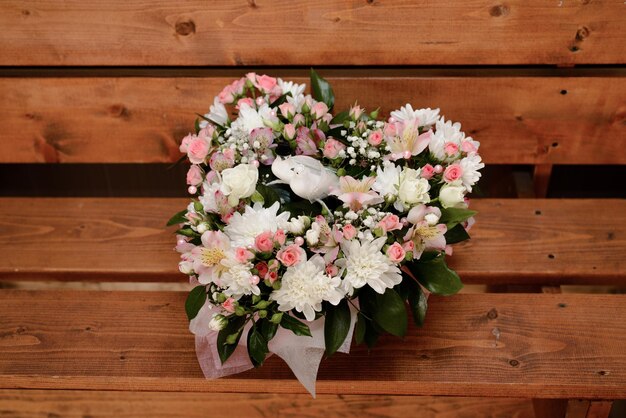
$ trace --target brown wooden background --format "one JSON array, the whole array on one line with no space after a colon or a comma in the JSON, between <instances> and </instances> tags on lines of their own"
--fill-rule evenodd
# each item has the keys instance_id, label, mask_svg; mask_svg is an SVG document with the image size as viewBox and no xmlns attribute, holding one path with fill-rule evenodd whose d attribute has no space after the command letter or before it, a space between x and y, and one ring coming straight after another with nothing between
<instances>
[{"instance_id":1,"label":"brown wooden background","mask_svg":"<svg viewBox=\"0 0 626 418\"><path fill-rule=\"evenodd\" d=\"M227 81L251 69L303 81L312 65L333 82L339 110L358 100L369 109L380 105L385 113L408 101L419 107L441 107L444 116L462 122L466 132L482 142L482 153L488 165L482 191L487 196L513 196L526 187L519 180L536 170L545 185L554 164L550 195L623 196L626 131L626 7L621 0L404 1L379 0L191 1L6 1L0 2L0 121L0 178L3 195L184 195L183 167L165 170L178 156L177 143L192 127L195 113L205 113L213 97ZM600 175L606 179L599 187L596 178ZM588 164L604 165L589 170Z\"/></svg>"}]
</instances>

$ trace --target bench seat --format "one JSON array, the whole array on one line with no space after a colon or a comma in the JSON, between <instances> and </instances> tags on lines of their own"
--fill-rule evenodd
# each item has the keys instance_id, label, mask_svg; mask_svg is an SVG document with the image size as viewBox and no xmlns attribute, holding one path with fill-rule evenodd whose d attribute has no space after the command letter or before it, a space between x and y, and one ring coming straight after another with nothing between
<instances>
[{"instance_id":1,"label":"bench seat","mask_svg":"<svg viewBox=\"0 0 626 418\"><path fill-rule=\"evenodd\" d=\"M135 281L180 281L185 279L176 270L178 256L172 249L174 243L173 228L166 230L163 225L171 215L185 207L188 199L138 198L2 198L0 205L0 279ZM474 199L472 207L479 211L478 222L471 232L472 240L457 246L450 263L460 274L465 283L496 284L625 284L626 265L626 200L538 199Z\"/></svg>"},{"instance_id":2,"label":"bench seat","mask_svg":"<svg viewBox=\"0 0 626 418\"><path fill-rule=\"evenodd\" d=\"M351 355L338 355L322 361L317 386L319 394L435 395L546 398L617 399L626 397L626 295L526 294L461 294L450 297L430 297L428 317L424 329L411 328L404 340L384 337L370 353L363 347L354 347ZM205 380L197 363L192 335L187 331L187 320L181 307L186 295L182 292L27 291L4 289L0 294L0 390L23 389L212 392L306 393L279 358L270 358L263 368L220 380Z\"/></svg>"}]
</instances>

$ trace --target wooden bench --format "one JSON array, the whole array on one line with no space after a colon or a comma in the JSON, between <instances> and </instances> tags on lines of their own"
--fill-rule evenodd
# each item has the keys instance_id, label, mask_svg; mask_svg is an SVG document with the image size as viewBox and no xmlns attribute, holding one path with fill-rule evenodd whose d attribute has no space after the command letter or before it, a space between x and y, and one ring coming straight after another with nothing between
<instances>
[{"instance_id":1,"label":"wooden bench","mask_svg":"<svg viewBox=\"0 0 626 418\"><path fill-rule=\"evenodd\" d=\"M489 285L491 289L516 285L527 293L464 293L451 297L431 297L425 328L411 330L406 339L386 338L370 354L361 347L321 362L317 401L310 398L281 361L273 358L261 369L217 381L205 381L198 366L183 307L185 292L128 290L137 282L175 284L186 280L177 272L172 233L163 226L168 217L185 205L186 198L48 198L0 197L0 298L0 416L206 415L206 411L232 413L235 404L243 416L314 415L331 411L348 416L440 416L457 412L478 416L607 417L613 400L626 398L626 295L558 293L558 285L626 285L626 200L545 199L551 168L554 164L624 164L626 131L626 98L624 11L623 2L546 2L514 0L505 3L440 1L416 6L410 1L315 2L295 1L271 5L260 0L243 2L215 1L209 10L204 2L83 2L0 3L0 65L24 66L0 69L0 163L171 163L179 158L177 142L191 129L195 112L203 112L224 84L249 69L240 66L275 66L264 71L306 82L304 65L353 66L320 70L333 84L339 110L358 100L364 107L388 112L407 101L419 106L439 106L447 117L461 121L466 131L482 143L481 152L488 165L534 165L536 197L513 199L475 199L473 206L480 212L470 242L457 246L451 263L466 283ZM66 289L62 282L108 283L108 291ZM292 28L284 23L290 20L302 22Z\"/></svg>"}]
</instances>

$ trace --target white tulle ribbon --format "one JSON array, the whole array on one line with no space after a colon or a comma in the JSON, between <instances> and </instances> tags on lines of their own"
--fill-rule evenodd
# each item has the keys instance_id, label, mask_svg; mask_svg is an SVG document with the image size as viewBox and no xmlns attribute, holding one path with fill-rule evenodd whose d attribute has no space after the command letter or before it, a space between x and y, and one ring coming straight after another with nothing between
<instances>
[{"instance_id":1,"label":"white tulle ribbon","mask_svg":"<svg viewBox=\"0 0 626 418\"><path fill-rule=\"evenodd\" d=\"M274 338L268 344L270 355L275 354L285 361L300 382L312 396L316 396L315 387L319 366L325 350L324 329L324 316L308 324L313 337L297 336L290 331L279 327ZM221 364L217 349L217 338L218 332L210 330L208 326L213 314L218 312L207 303L190 323L190 331L196 335L196 353L201 369L208 380L240 373L250 369L254 367L249 358L247 351L246 338L242 337L236 349L225 363ZM355 308L350 305L351 317L351 322L348 335L337 352L349 353L357 312ZM248 324L244 329L243 333L245 337L252 324Z\"/></svg>"}]
</instances>

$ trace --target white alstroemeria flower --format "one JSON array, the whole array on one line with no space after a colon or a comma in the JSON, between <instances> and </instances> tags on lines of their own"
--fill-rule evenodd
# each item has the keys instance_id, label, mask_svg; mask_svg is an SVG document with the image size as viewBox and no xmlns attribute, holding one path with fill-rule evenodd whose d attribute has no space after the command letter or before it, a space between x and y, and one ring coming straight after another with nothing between
<instances>
[{"instance_id":1,"label":"white alstroemeria flower","mask_svg":"<svg viewBox=\"0 0 626 418\"><path fill-rule=\"evenodd\" d=\"M384 197L396 197L398 193L401 169L392 162L390 161L384 161L382 169L379 167L377 168L376 179L372 187L372 189Z\"/></svg>"},{"instance_id":2,"label":"white alstroemeria flower","mask_svg":"<svg viewBox=\"0 0 626 418\"><path fill-rule=\"evenodd\" d=\"M382 248L386 242L386 237L382 237L372 241L366 240L350 240L342 242L341 248L346 257L336 261L336 265L345 269L346 273L342 283L344 289L348 295L352 295L355 289L368 285L375 291L380 294L384 293L386 289L391 288L398 284L402 281L402 276L400 270L394 262L390 260L388 256L382 253Z\"/></svg>"},{"instance_id":3,"label":"white alstroemeria flower","mask_svg":"<svg viewBox=\"0 0 626 418\"><path fill-rule=\"evenodd\" d=\"M306 84L297 84L293 82L289 81L285 81L278 77L277 81L278 85L281 89L283 94L291 93L291 97L296 97L302 95L306 87Z\"/></svg>"},{"instance_id":4,"label":"white alstroemeria flower","mask_svg":"<svg viewBox=\"0 0 626 418\"><path fill-rule=\"evenodd\" d=\"M287 102L293 105L297 113L300 113L304 104L306 101L306 96L301 93L293 96L287 96Z\"/></svg>"},{"instance_id":5,"label":"white alstroemeria flower","mask_svg":"<svg viewBox=\"0 0 626 418\"><path fill-rule=\"evenodd\" d=\"M226 196L228 197L228 202L233 208L237 205L241 199L249 197L254 193L259 176L258 169L255 165L249 164L240 164L235 167L223 170L221 174L222 180L220 187L220 191Z\"/></svg>"},{"instance_id":6,"label":"white alstroemeria flower","mask_svg":"<svg viewBox=\"0 0 626 418\"><path fill-rule=\"evenodd\" d=\"M485 167L485 164L481 162L481 157L477 154L472 154L460 160L460 165L462 169L462 174L461 178L463 186L467 189L468 193L472 191L472 186L476 184L480 178L482 174L477 170L479 170Z\"/></svg>"},{"instance_id":7,"label":"white alstroemeria flower","mask_svg":"<svg viewBox=\"0 0 626 418\"><path fill-rule=\"evenodd\" d=\"M327 301L334 305L338 305L345 293L340 289L341 278L327 275L325 269L326 263L320 255L315 255L311 259L288 268L282 277L280 289L276 290L271 294L270 298L278 303L280 311L287 312L293 309L304 314L308 321L314 321L316 312L322 311L322 301Z\"/></svg>"},{"instance_id":8,"label":"white alstroemeria flower","mask_svg":"<svg viewBox=\"0 0 626 418\"><path fill-rule=\"evenodd\" d=\"M335 173L326 167L317 159L307 156L300 155L300 156L281 157L277 156L271 167L273 174L284 183L288 184L294 193L300 197L313 201L325 198L330 194L331 190L336 188L339 184L339 180Z\"/></svg>"},{"instance_id":9,"label":"white alstroemeria flower","mask_svg":"<svg viewBox=\"0 0 626 418\"><path fill-rule=\"evenodd\" d=\"M401 109L391 112L391 117L395 118L398 121L404 121L414 119L419 119L419 127L427 127L431 126L435 124L439 118L440 108L433 109L429 108L418 109L414 110L410 104L406 104L405 106L401 107Z\"/></svg>"},{"instance_id":10,"label":"white alstroemeria flower","mask_svg":"<svg viewBox=\"0 0 626 418\"><path fill-rule=\"evenodd\" d=\"M285 229L287 228L290 215L288 211L277 214L280 206L277 201L269 208L265 208L259 203L255 203L253 207L246 206L244 213L234 213L224 231L230 238L233 246L238 247L247 247L253 245L256 237L260 234L267 231L274 233L279 229Z\"/></svg>"},{"instance_id":11,"label":"white alstroemeria flower","mask_svg":"<svg viewBox=\"0 0 626 418\"><path fill-rule=\"evenodd\" d=\"M221 126L225 126L229 119L228 114L224 105L220 101L217 95L214 99L214 103L210 107L210 112L203 116ZM199 123L200 128L205 128L209 123L205 120L201 120Z\"/></svg>"}]
</instances>

